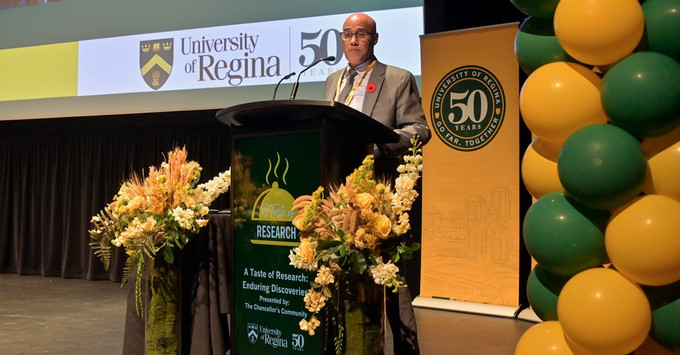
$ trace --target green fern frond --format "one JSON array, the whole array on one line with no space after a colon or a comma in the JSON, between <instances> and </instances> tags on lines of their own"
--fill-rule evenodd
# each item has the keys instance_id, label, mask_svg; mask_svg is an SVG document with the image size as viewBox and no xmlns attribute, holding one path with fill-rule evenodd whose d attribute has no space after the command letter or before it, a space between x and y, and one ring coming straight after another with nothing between
<instances>
[{"instance_id":1,"label":"green fern frond","mask_svg":"<svg viewBox=\"0 0 680 355\"><path fill-rule=\"evenodd\" d=\"M137 273L135 281L135 307L137 315L143 317L143 303L142 292L143 278L144 262L141 258L137 264Z\"/></svg>"},{"instance_id":2,"label":"green fern frond","mask_svg":"<svg viewBox=\"0 0 680 355\"><path fill-rule=\"evenodd\" d=\"M344 340L345 336L344 332L344 328L342 324L338 324L337 329L337 334L334 340L335 340L335 347L336 355L339 355L343 353L344 349Z\"/></svg>"},{"instance_id":3,"label":"green fern frond","mask_svg":"<svg viewBox=\"0 0 680 355\"><path fill-rule=\"evenodd\" d=\"M115 238L117 223L116 219L109 210L105 209L101 211L93 218L92 223L94 227L89 233L92 240L89 244L96 256L102 261L106 270L109 270L112 251L112 240Z\"/></svg>"}]
</instances>

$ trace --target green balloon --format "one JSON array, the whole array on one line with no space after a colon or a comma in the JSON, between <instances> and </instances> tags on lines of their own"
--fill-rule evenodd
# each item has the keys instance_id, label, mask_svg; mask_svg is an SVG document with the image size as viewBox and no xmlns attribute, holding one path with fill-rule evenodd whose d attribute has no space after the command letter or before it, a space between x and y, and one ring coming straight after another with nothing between
<instances>
[{"instance_id":1,"label":"green balloon","mask_svg":"<svg viewBox=\"0 0 680 355\"><path fill-rule=\"evenodd\" d=\"M531 272L527 282L527 297L534 313L543 321L558 320L557 315L557 302L559 294L564 285L571 277L554 274L550 272L538 263Z\"/></svg>"},{"instance_id":2,"label":"green balloon","mask_svg":"<svg viewBox=\"0 0 680 355\"><path fill-rule=\"evenodd\" d=\"M515 52L521 69L528 75L540 67L551 62L566 61L577 62L567 54L559 43L554 33L553 22L553 18L539 18L531 16L527 18L520 26L515 38Z\"/></svg>"},{"instance_id":3,"label":"green balloon","mask_svg":"<svg viewBox=\"0 0 680 355\"><path fill-rule=\"evenodd\" d=\"M510 0L513 5L519 10L524 13L531 16L540 17L552 17L559 2L559 0Z\"/></svg>"},{"instance_id":4,"label":"green balloon","mask_svg":"<svg viewBox=\"0 0 680 355\"><path fill-rule=\"evenodd\" d=\"M680 353L680 282L676 282L672 284L658 287L653 287L645 286L643 289L649 301L652 308L652 326L650 334L659 344L676 353Z\"/></svg>"},{"instance_id":5,"label":"green balloon","mask_svg":"<svg viewBox=\"0 0 680 355\"><path fill-rule=\"evenodd\" d=\"M582 205L569 199L561 192L553 192L540 197L528 210L523 223L523 236L526 247L535 260L547 270L557 275L570 276L587 269L600 266L607 260L604 238L604 232L610 215L608 211L595 210Z\"/></svg>"},{"instance_id":6,"label":"green balloon","mask_svg":"<svg viewBox=\"0 0 680 355\"><path fill-rule=\"evenodd\" d=\"M647 0L642 5L645 20L646 34L649 50L665 54L673 58L677 61L680 61L680 36L677 35L680 33L680 0Z\"/></svg>"},{"instance_id":7,"label":"green balloon","mask_svg":"<svg viewBox=\"0 0 680 355\"><path fill-rule=\"evenodd\" d=\"M647 160L639 141L629 133L620 128L610 124L594 124L579 129L567 138L560 151L557 163L559 179L568 196L585 205L595 209L607 210L622 205L641 193L648 169Z\"/></svg>"},{"instance_id":8,"label":"green balloon","mask_svg":"<svg viewBox=\"0 0 680 355\"><path fill-rule=\"evenodd\" d=\"M652 329L651 334L661 345L677 353L680 353L680 297L678 299L653 311L652 316Z\"/></svg>"},{"instance_id":9,"label":"green balloon","mask_svg":"<svg viewBox=\"0 0 680 355\"><path fill-rule=\"evenodd\" d=\"M639 52L626 57L611 68L604 76L601 88L601 96L603 107L611 122L640 138L652 137L662 135L672 130L680 124L680 63L665 55L654 52Z\"/></svg>"}]
</instances>

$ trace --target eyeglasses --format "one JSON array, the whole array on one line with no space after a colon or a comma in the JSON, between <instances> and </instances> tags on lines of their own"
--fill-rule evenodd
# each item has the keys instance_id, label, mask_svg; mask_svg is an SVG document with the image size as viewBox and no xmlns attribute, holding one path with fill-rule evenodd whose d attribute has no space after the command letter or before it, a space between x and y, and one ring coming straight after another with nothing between
<instances>
[{"instance_id":1,"label":"eyeglasses","mask_svg":"<svg viewBox=\"0 0 680 355\"><path fill-rule=\"evenodd\" d=\"M342 37L343 41L350 41L354 35L357 39L359 41L367 39L368 35L371 35L377 33L375 32L368 32L364 30L359 30L359 31L352 33L354 32L346 31L342 32Z\"/></svg>"}]
</instances>

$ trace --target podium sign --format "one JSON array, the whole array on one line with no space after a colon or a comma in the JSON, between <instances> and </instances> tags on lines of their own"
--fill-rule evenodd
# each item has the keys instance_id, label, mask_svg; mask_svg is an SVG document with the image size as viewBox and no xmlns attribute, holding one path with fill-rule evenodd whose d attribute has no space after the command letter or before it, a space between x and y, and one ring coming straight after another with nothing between
<instances>
[{"instance_id":1,"label":"podium sign","mask_svg":"<svg viewBox=\"0 0 680 355\"><path fill-rule=\"evenodd\" d=\"M217 119L232 127L232 174L231 201L233 224L233 323L232 342L234 354L321 354L324 349L324 335L321 328L313 337L299 329L299 321L310 316L304 305L304 296L309 288L314 274L289 266L290 249L299 245L299 231L291 224L294 216L291 210L295 196L310 195L319 187L339 182L359 165L367 154L373 151L373 143L399 142L399 135L377 121L345 105L331 101L297 100L280 100L248 103L224 109L217 113Z\"/></svg>"},{"instance_id":2,"label":"podium sign","mask_svg":"<svg viewBox=\"0 0 680 355\"><path fill-rule=\"evenodd\" d=\"M291 223L294 215L291 210L294 197L312 193L321 183L320 133L314 131L274 135L234 136L232 168L234 241L234 320L234 354L321 354L321 334L312 337L298 328L301 318L309 318L309 312L305 308L303 298L310 285L311 272L295 268L289 264L288 256L291 249L299 245L299 232Z\"/></svg>"}]
</instances>

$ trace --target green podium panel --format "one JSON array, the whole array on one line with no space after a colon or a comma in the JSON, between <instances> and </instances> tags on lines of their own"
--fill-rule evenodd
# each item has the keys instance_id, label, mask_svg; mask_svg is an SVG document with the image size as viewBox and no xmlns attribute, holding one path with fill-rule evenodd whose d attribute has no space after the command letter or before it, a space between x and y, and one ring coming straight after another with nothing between
<instances>
[{"instance_id":1,"label":"green podium panel","mask_svg":"<svg viewBox=\"0 0 680 355\"><path fill-rule=\"evenodd\" d=\"M399 141L399 135L366 115L339 103L326 101L282 100L249 103L225 109L217 113L217 119L232 127L231 141L232 147L231 165L232 171L231 200L233 247L233 273L232 354L324 354L324 334L311 335L299 329L299 321L310 316L304 305L304 297L314 274L292 267L288 258L291 249L299 245L299 231L291 224L295 214L291 211L295 197L311 194L320 186L338 183L360 165L365 156L373 151L373 144Z\"/></svg>"},{"instance_id":2,"label":"green podium panel","mask_svg":"<svg viewBox=\"0 0 680 355\"><path fill-rule=\"evenodd\" d=\"M291 249L299 244L299 232L291 223L294 216L291 210L295 196L308 194L321 184L321 131L311 132L235 137L233 141L233 161L232 165L234 249L234 336L233 349L235 354L321 354L321 339L319 335L312 337L299 329L299 321L310 313L305 308L303 298L310 286L309 281L313 274L290 266L288 256Z\"/></svg>"}]
</instances>

